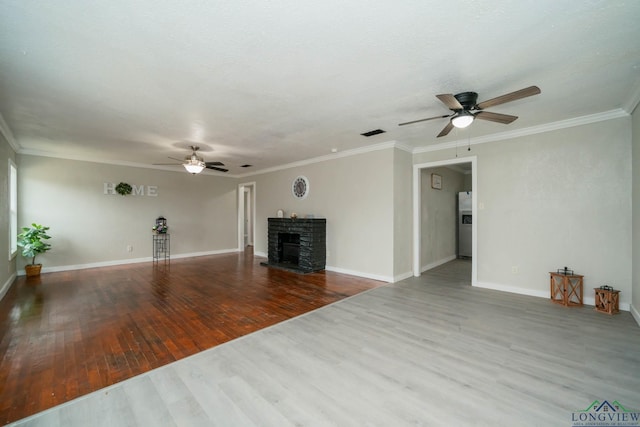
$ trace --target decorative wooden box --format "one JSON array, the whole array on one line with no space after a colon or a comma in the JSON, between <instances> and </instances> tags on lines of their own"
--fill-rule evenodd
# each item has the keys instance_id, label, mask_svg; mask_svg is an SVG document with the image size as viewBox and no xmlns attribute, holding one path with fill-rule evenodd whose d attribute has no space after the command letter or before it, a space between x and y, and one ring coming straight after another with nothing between
<instances>
[{"instance_id":1,"label":"decorative wooden box","mask_svg":"<svg viewBox=\"0 0 640 427\"><path fill-rule=\"evenodd\" d=\"M605 313L611 315L619 313L619 295L620 291L608 287L606 288L594 288L595 294L595 310L599 312Z\"/></svg>"},{"instance_id":2,"label":"decorative wooden box","mask_svg":"<svg viewBox=\"0 0 640 427\"><path fill-rule=\"evenodd\" d=\"M566 274L563 272L550 272L550 286L551 300L552 302L566 306L583 306L583 275L572 274Z\"/></svg>"}]
</instances>

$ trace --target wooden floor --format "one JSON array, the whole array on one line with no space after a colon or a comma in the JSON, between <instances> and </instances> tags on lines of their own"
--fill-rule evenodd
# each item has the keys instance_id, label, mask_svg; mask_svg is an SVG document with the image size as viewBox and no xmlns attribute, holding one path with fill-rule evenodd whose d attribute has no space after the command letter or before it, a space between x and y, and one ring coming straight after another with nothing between
<instances>
[{"instance_id":1,"label":"wooden floor","mask_svg":"<svg viewBox=\"0 0 640 427\"><path fill-rule=\"evenodd\" d=\"M173 260L169 263L149 263L45 274L35 281L20 277L0 303L0 421L2 425L44 410L255 331L297 316L384 283L330 272L302 275L265 268L249 253L233 254Z\"/></svg>"},{"instance_id":2,"label":"wooden floor","mask_svg":"<svg viewBox=\"0 0 640 427\"><path fill-rule=\"evenodd\" d=\"M618 402L631 412L640 410L640 328L627 311L613 317L593 311L593 307L562 307L545 299L470 287L470 262L457 260L422 275L356 295L204 351L18 422L14 425L34 427L115 426L454 426L572 426L573 413L585 410L596 401Z\"/></svg>"}]
</instances>

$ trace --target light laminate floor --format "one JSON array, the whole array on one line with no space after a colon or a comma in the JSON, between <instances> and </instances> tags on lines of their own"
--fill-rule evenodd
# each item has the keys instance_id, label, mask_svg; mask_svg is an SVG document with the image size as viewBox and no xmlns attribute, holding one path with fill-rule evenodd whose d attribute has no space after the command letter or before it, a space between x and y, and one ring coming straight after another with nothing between
<instances>
[{"instance_id":1,"label":"light laminate floor","mask_svg":"<svg viewBox=\"0 0 640 427\"><path fill-rule=\"evenodd\" d=\"M37 278L18 277L0 303L0 426L16 421L221 344L292 318L372 288L384 286L384 282L325 271L301 275L259 265L264 258L254 256L250 247L241 252L177 259L165 262L129 264L44 274Z\"/></svg>"},{"instance_id":2,"label":"light laminate floor","mask_svg":"<svg viewBox=\"0 0 640 427\"><path fill-rule=\"evenodd\" d=\"M627 408L640 409L640 328L627 311L613 317L594 312L592 307L564 308L544 299L469 287L470 262L457 260L415 278L374 289L186 358L15 423L23 426L326 426L451 426L571 426L572 412L587 408L593 401L617 401Z\"/></svg>"}]
</instances>

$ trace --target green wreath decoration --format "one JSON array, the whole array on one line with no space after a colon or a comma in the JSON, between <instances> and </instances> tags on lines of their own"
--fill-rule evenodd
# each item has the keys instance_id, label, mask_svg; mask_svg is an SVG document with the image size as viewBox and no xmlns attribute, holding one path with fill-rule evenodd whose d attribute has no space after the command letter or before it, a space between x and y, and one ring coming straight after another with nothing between
<instances>
[{"instance_id":1,"label":"green wreath decoration","mask_svg":"<svg viewBox=\"0 0 640 427\"><path fill-rule=\"evenodd\" d=\"M115 187L115 191L119 194L123 196L129 195L132 191L132 186L127 183L121 182Z\"/></svg>"}]
</instances>

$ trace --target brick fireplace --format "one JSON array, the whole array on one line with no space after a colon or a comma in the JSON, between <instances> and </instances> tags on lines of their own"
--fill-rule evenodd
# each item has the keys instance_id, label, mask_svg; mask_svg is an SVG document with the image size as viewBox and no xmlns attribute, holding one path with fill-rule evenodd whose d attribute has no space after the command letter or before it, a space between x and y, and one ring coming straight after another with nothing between
<instances>
[{"instance_id":1,"label":"brick fireplace","mask_svg":"<svg viewBox=\"0 0 640 427\"><path fill-rule=\"evenodd\" d=\"M326 262L326 219L304 218L300 219L278 218L268 218L268 261L266 265L302 273L307 273L324 270Z\"/></svg>"}]
</instances>

